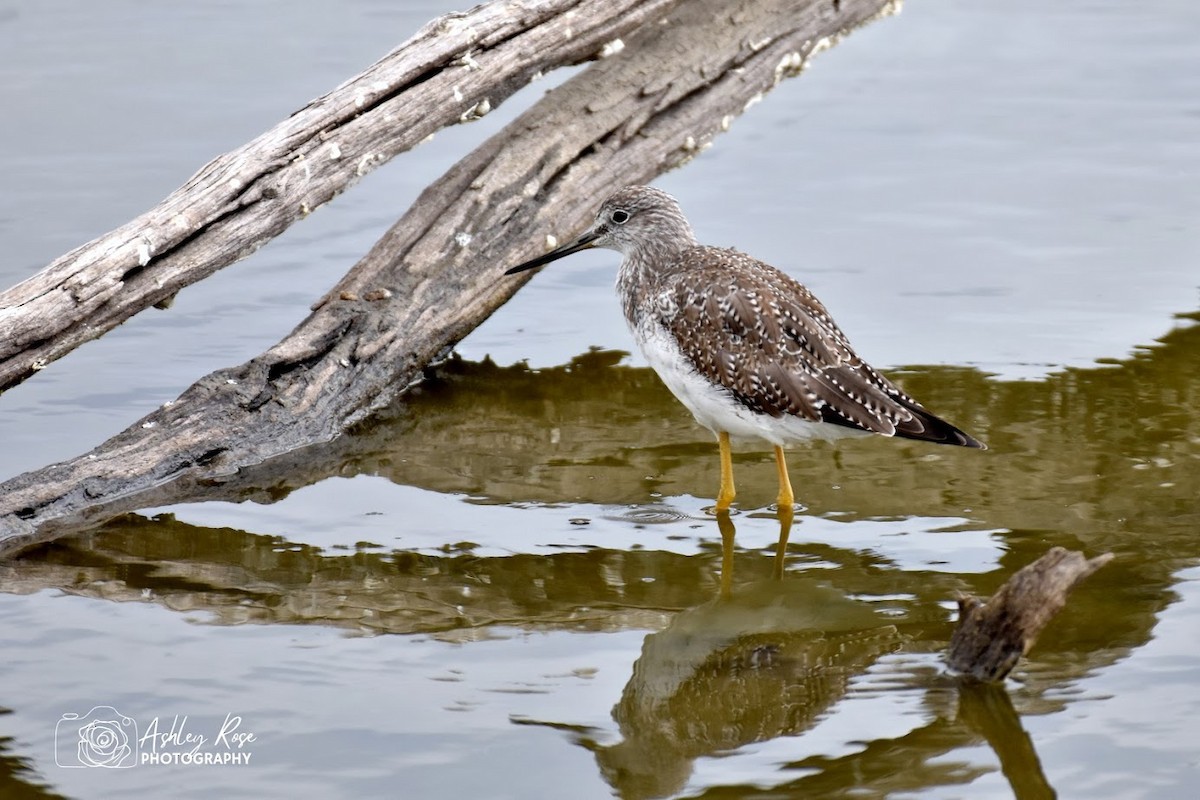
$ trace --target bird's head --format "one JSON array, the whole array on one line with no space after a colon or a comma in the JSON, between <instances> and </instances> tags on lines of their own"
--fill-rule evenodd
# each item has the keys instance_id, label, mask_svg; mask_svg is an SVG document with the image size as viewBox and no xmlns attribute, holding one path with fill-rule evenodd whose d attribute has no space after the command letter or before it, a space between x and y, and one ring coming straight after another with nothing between
<instances>
[{"instance_id":1,"label":"bird's head","mask_svg":"<svg viewBox=\"0 0 1200 800\"><path fill-rule=\"evenodd\" d=\"M694 235L676 200L664 191L648 186L630 186L617 191L602 203L591 226L575 240L531 260L506 270L505 274L514 274L541 266L581 250L599 247L616 250L628 257L638 252L667 251L682 249L695 243Z\"/></svg>"}]
</instances>

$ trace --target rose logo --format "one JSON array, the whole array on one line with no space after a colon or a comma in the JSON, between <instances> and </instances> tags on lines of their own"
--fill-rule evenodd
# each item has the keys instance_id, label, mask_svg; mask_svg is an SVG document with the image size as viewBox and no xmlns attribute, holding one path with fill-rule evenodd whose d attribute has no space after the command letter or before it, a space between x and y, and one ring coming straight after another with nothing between
<instances>
[{"instance_id":1,"label":"rose logo","mask_svg":"<svg viewBox=\"0 0 1200 800\"><path fill-rule=\"evenodd\" d=\"M113 767L118 765L132 753L128 737L118 720L94 720L79 729L78 755L80 762L88 766L105 767Z\"/></svg>"},{"instance_id":2,"label":"rose logo","mask_svg":"<svg viewBox=\"0 0 1200 800\"><path fill-rule=\"evenodd\" d=\"M84 717L74 713L63 714L55 730L55 761L61 767L77 767L126 768L137 765L139 744L137 723L131 718L123 715L111 706L96 706Z\"/></svg>"}]
</instances>

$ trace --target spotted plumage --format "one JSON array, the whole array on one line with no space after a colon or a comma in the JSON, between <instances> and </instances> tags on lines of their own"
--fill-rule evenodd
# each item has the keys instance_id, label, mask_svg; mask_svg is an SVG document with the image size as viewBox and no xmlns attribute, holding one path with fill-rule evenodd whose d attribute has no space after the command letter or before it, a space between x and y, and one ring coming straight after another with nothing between
<instances>
[{"instance_id":1,"label":"spotted plumage","mask_svg":"<svg viewBox=\"0 0 1200 800\"><path fill-rule=\"evenodd\" d=\"M737 251L697 246L680 253L678 268L646 286L646 295L654 298L655 323L666 327L691 365L704 377L721 386L750 410L776 418L789 416L887 435L964 445L975 441L924 410L905 393L859 358L820 302L803 286L784 274Z\"/></svg>"},{"instance_id":2,"label":"spotted plumage","mask_svg":"<svg viewBox=\"0 0 1200 800\"><path fill-rule=\"evenodd\" d=\"M609 247L623 254L616 285L630 329L650 364L699 421L719 436L722 455L722 489L717 508L727 507L733 496L732 476L728 461L728 439L760 439L775 446L780 472L780 501L792 502L781 447L801 440L871 433L977 448L984 446L963 431L933 415L859 357L822 304L806 287L777 269L737 251L699 245L675 199L654 187L630 186L617 192L602 203L594 223L578 240L510 270L510 274L541 265L588 247Z\"/></svg>"}]
</instances>

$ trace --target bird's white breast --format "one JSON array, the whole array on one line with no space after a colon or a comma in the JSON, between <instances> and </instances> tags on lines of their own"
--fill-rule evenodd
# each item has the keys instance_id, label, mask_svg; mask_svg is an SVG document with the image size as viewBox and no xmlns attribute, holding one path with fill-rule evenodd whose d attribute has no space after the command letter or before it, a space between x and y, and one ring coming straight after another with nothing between
<instances>
[{"instance_id":1,"label":"bird's white breast","mask_svg":"<svg viewBox=\"0 0 1200 800\"><path fill-rule=\"evenodd\" d=\"M736 441L761 441L782 446L815 440L831 440L864 435L868 432L827 423L815 422L792 416L775 417L753 411L739 402L729 391L705 378L688 362L675 340L651 315L645 315L635 328L631 323L632 333L646 359L671 391L688 409L702 426L715 433L725 431Z\"/></svg>"}]
</instances>

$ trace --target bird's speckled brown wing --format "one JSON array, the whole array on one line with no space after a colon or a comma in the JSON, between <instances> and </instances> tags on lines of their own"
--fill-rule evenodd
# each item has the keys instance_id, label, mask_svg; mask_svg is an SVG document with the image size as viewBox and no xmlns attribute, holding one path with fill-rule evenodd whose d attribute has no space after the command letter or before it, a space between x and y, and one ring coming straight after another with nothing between
<instances>
[{"instance_id":1,"label":"bird's speckled brown wing","mask_svg":"<svg viewBox=\"0 0 1200 800\"><path fill-rule=\"evenodd\" d=\"M778 270L733 250L697 246L685 252L674 270L663 276L660 321L680 345L685 356L700 374L729 390L738 401L755 411L777 417L788 415L856 428L880 434L977 447L981 445L965 433L928 412L857 356L822 304L804 286Z\"/></svg>"}]
</instances>

